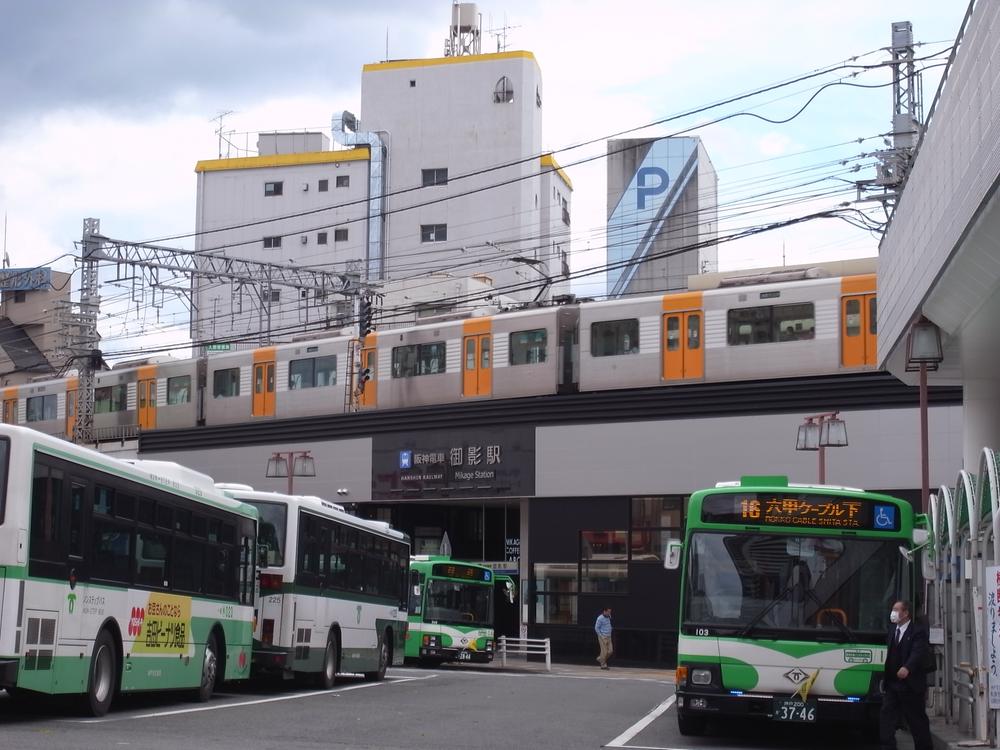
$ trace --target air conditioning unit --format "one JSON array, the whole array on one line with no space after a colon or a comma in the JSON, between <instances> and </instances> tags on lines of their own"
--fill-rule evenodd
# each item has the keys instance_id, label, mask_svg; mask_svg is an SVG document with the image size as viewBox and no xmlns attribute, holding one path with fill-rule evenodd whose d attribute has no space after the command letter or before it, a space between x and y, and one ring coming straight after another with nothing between
<instances>
[{"instance_id":1,"label":"air conditioning unit","mask_svg":"<svg viewBox=\"0 0 1000 750\"><path fill-rule=\"evenodd\" d=\"M302 186L302 191L304 191L304 192L309 190L309 183L303 183Z\"/></svg>"},{"instance_id":2,"label":"air conditioning unit","mask_svg":"<svg viewBox=\"0 0 1000 750\"><path fill-rule=\"evenodd\" d=\"M308 240L308 235L305 235L305 234L300 236L300 244L304 244L303 245L307 244Z\"/></svg>"}]
</instances>

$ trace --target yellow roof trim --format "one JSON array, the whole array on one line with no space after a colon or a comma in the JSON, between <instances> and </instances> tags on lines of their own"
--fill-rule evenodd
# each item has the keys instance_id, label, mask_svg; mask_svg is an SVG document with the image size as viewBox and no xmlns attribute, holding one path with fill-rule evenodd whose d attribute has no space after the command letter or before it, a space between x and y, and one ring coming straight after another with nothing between
<instances>
[{"instance_id":1,"label":"yellow roof trim","mask_svg":"<svg viewBox=\"0 0 1000 750\"><path fill-rule=\"evenodd\" d=\"M363 72L368 72L444 65L462 63L521 58L536 61L532 51L506 51L505 52L481 54L477 55L465 55L437 58L395 60L377 63L371 63L363 65Z\"/></svg>"},{"instance_id":2,"label":"yellow roof trim","mask_svg":"<svg viewBox=\"0 0 1000 750\"><path fill-rule=\"evenodd\" d=\"M554 170L564 182L571 191L573 187L571 180L565 172L555 160L552 154L545 154L540 157L540 163L543 168L549 168Z\"/></svg>"},{"instance_id":3,"label":"yellow roof trim","mask_svg":"<svg viewBox=\"0 0 1000 750\"><path fill-rule=\"evenodd\" d=\"M344 150L270 155L263 156L219 159L198 161L195 168L195 172L224 171L242 169L254 169L298 165L334 163L369 159L369 150L367 146Z\"/></svg>"}]
</instances>

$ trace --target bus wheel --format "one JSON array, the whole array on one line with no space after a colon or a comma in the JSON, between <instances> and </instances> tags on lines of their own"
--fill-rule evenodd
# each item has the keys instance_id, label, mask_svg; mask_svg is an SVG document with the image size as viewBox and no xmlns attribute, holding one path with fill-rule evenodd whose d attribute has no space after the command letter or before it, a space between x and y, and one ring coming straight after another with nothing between
<instances>
[{"instance_id":1,"label":"bus wheel","mask_svg":"<svg viewBox=\"0 0 1000 750\"><path fill-rule=\"evenodd\" d=\"M209 635L205 648L200 683L196 699L200 702L206 702L210 700L213 694L217 678L218 668L218 641L214 632Z\"/></svg>"},{"instance_id":2,"label":"bus wheel","mask_svg":"<svg viewBox=\"0 0 1000 750\"><path fill-rule=\"evenodd\" d=\"M705 717L701 716L692 716L683 714L678 711L678 728L681 735L688 736L700 736L705 733L707 726L707 721Z\"/></svg>"},{"instance_id":3,"label":"bus wheel","mask_svg":"<svg viewBox=\"0 0 1000 750\"><path fill-rule=\"evenodd\" d=\"M366 681L379 681L384 679L388 666L391 660L391 652L389 644L387 642L387 635L384 634L379 637L378 650L378 667L377 671L365 672L364 677Z\"/></svg>"},{"instance_id":4,"label":"bus wheel","mask_svg":"<svg viewBox=\"0 0 1000 750\"><path fill-rule=\"evenodd\" d=\"M338 638L335 632L331 632L325 650L322 669L319 675L319 685L321 689L328 690L333 688L336 682L337 668L337 659L339 648Z\"/></svg>"},{"instance_id":5,"label":"bus wheel","mask_svg":"<svg viewBox=\"0 0 1000 750\"><path fill-rule=\"evenodd\" d=\"M117 659L114 641L107 630L101 630L95 642L91 657L86 698L88 711L94 716L104 716L108 711L115 694L117 675Z\"/></svg>"}]
</instances>

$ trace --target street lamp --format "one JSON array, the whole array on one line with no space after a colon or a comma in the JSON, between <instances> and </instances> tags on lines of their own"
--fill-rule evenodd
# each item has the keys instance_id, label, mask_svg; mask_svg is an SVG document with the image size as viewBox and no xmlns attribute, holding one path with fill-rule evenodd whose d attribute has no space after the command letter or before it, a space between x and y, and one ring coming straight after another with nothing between
<instances>
[{"instance_id":1,"label":"street lamp","mask_svg":"<svg viewBox=\"0 0 1000 750\"><path fill-rule=\"evenodd\" d=\"M287 495L293 495L293 480L294 476L305 477L316 477L315 462L309 451L290 451L288 452L276 452L268 459L266 469L266 477L271 478L287 477Z\"/></svg>"},{"instance_id":2,"label":"street lamp","mask_svg":"<svg viewBox=\"0 0 1000 750\"><path fill-rule=\"evenodd\" d=\"M819 464L818 473L818 484L825 484L826 478L825 451L826 447L842 447L848 445L846 424L839 416L839 412L830 412L804 417L805 421L798 429L795 450L817 451Z\"/></svg>"},{"instance_id":3,"label":"street lamp","mask_svg":"<svg viewBox=\"0 0 1000 750\"><path fill-rule=\"evenodd\" d=\"M540 274L545 278L545 283L540 290L534 299L534 302L538 302L547 289L553 284L553 280L547 272L547 266L545 261L543 260L518 256L508 258L508 260L532 266Z\"/></svg>"},{"instance_id":4,"label":"street lamp","mask_svg":"<svg viewBox=\"0 0 1000 750\"><path fill-rule=\"evenodd\" d=\"M944 358L939 327L922 316L912 326L907 339L907 353L906 372L919 372L920 449L921 459L921 487L920 510L925 513L928 507L929 487L929 473L927 372L937 370Z\"/></svg>"}]
</instances>

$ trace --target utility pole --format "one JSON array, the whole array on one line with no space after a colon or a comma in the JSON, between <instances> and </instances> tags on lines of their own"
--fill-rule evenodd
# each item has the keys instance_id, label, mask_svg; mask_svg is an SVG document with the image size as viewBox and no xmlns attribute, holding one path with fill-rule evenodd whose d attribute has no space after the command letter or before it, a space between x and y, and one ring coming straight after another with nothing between
<instances>
[{"instance_id":1,"label":"utility pole","mask_svg":"<svg viewBox=\"0 0 1000 750\"><path fill-rule=\"evenodd\" d=\"M84 220L81 244L81 288L76 342L75 355L78 371L77 410L73 438L76 443L88 443L94 440L94 389L97 369L100 365L101 357L97 327L97 320L100 304L97 253L101 246L100 219L88 218Z\"/></svg>"}]
</instances>

